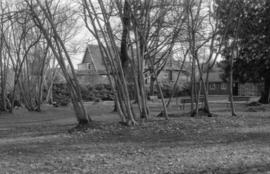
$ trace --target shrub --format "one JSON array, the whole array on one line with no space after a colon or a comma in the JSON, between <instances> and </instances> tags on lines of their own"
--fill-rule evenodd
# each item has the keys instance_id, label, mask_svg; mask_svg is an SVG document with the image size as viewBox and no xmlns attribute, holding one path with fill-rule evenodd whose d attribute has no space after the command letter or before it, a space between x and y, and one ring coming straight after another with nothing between
<instances>
[{"instance_id":1,"label":"shrub","mask_svg":"<svg viewBox=\"0 0 270 174\"><path fill-rule=\"evenodd\" d=\"M89 86L83 86L81 87L81 91L82 97L84 101L94 101L109 100L113 100L114 98L114 96L110 85L106 84L100 84L93 86L87 85Z\"/></svg>"},{"instance_id":2,"label":"shrub","mask_svg":"<svg viewBox=\"0 0 270 174\"><path fill-rule=\"evenodd\" d=\"M104 85L105 84L96 84L98 85L94 86L94 89L97 90L103 90L105 88Z\"/></svg>"},{"instance_id":3,"label":"shrub","mask_svg":"<svg viewBox=\"0 0 270 174\"><path fill-rule=\"evenodd\" d=\"M67 84L54 84L53 87L53 99L55 103L56 101L57 105L64 106L68 105L70 102L71 95L70 94L67 87Z\"/></svg>"}]
</instances>

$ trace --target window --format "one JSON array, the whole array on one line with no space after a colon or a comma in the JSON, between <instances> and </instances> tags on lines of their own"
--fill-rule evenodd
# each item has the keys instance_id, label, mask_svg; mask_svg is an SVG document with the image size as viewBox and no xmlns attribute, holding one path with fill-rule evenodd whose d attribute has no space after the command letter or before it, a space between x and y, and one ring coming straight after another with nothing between
<instances>
[{"instance_id":1,"label":"window","mask_svg":"<svg viewBox=\"0 0 270 174\"><path fill-rule=\"evenodd\" d=\"M214 90L215 88L215 84L214 83L210 83L210 85L209 83L210 89Z\"/></svg>"},{"instance_id":2,"label":"window","mask_svg":"<svg viewBox=\"0 0 270 174\"><path fill-rule=\"evenodd\" d=\"M227 84L226 83L222 83L221 85L221 89L226 90L227 86Z\"/></svg>"},{"instance_id":3,"label":"window","mask_svg":"<svg viewBox=\"0 0 270 174\"><path fill-rule=\"evenodd\" d=\"M90 71L91 67L91 64L89 63L88 62L87 67Z\"/></svg>"},{"instance_id":4,"label":"window","mask_svg":"<svg viewBox=\"0 0 270 174\"><path fill-rule=\"evenodd\" d=\"M215 83L215 88L217 89L221 89L221 83Z\"/></svg>"}]
</instances>

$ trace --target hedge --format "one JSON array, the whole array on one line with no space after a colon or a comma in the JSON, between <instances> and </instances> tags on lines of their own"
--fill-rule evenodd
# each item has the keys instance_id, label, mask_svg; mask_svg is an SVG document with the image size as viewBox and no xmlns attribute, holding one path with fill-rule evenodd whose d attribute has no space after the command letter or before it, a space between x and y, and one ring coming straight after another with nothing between
<instances>
[{"instance_id":1,"label":"hedge","mask_svg":"<svg viewBox=\"0 0 270 174\"><path fill-rule=\"evenodd\" d=\"M111 86L106 84L99 84L95 86L86 85L86 86L80 86L82 98L85 101L96 101L94 102L103 101L110 101L114 100L114 95L112 91ZM63 106L67 105L70 101L71 100L71 96L68 90L67 85L68 84L54 84L53 89L53 98L56 103ZM172 86L165 84L164 84L160 87L162 87L163 94L165 98L166 98L170 97L172 90ZM188 85L187 87L181 88L177 88L177 90L175 94L175 98L177 96L189 95L189 90ZM134 88L135 87L130 84L128 86L130 93L130 99L134 99L136 95L135 94ZM148 97L149 95L149 87L146 87L146 93ZM160 97L158 92L157 91L155 86L155 95L156 95Z\"/></svg>"}]
</instances>

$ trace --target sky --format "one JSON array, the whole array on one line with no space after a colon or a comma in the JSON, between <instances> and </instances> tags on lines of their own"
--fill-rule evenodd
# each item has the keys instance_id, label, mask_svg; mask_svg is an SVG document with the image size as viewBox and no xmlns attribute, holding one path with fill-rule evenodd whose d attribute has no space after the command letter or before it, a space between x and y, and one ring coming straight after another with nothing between
<instances>
[{"instance_id":1,"label":"sky","mask_svg":"<svg viewBox=\"0 0 270 174\"><path fill-rule=\"evenodd\" d=\"M75 45L77 46L75 47L79 49L77 50L76 48L76 53L75 54L71 54L73 64L76 69L77 69L77 65L82 61L85 49L86 49L88 43L90 43L91 34L87 31L86 27L82 26L78 32L77 33L75 37L71 40L71 44Z\"/></svg>"}]
</instances>

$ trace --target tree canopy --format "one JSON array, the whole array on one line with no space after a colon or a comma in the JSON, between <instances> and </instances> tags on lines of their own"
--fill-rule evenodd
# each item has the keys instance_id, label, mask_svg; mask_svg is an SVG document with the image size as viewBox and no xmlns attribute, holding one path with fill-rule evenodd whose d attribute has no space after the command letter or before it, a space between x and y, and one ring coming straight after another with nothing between
<instances>
[{"instance_id":1,"label":"tree canopy","mask_svg":"<svg viewBox=\"0 0 270 174\"><path fill-rule=\"evenodd\" d=\"M264 102L268 103L269 99L270 69L270 61L269 57L270 43L270 2L266 0L248 0L232 1L218 0L216 4L217 4L218 13L217 17L221 22L220 29L222 29L224 25L229 23L228 33L226 37L227 43L227 47L223 50L223 54L225 58L225 70L228 74L228 60L230 56L232 56L233 50L237 50L236 58L234 61L234 76L235 80L239 80L241 82L245 82L249 81L256 82L260 82L264 81L265 87L263 95L267 97Z\"/></svg>"}]
</instances>

